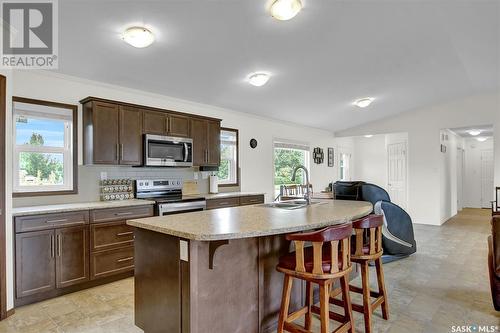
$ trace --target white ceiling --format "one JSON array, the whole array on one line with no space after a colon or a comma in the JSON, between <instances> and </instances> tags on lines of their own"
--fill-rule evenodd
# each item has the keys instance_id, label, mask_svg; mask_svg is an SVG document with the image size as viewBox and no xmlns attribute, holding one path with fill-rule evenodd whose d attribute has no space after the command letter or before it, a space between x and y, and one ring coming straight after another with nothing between
<instances>
[{"instance_id":1,"label":"white ceiling","mask_svg":"<svg viewBox=\"0 0 500 333\"><path fill-rule=\"evenodd\" d=\"M59 0L60 72L96 80L311 126L336 131L412 109L479 93L498 91L500 72L500 1L494 0L414 0L303 0L304 8L295 19L283 22L274 20L266 12L266 0L171 0L165 1ZM135 49L118 38L125 27L137 24L149 26L156 33L157 41L148 49ZM269 71L274 75L266 86L257 88L245 83L246 74L258 70ZM359 109L351 105L355 99L368 96L377 98L369 108Z\"/></svg>"}]
</instances>

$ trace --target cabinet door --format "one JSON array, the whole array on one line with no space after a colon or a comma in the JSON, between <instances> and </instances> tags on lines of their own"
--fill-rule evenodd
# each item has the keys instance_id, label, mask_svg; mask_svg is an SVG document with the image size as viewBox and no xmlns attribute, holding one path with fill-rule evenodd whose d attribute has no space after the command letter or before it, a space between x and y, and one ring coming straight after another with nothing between
<instances>
[{"instance_id":1,"label":"cabinet door","mask_svg":"<svg viewBox=\"0 0 500 333\"><path fill-rule=\"evenodd\" d=\"M93 164L119 164L119 159L118 155L119 151L119 109L118 105L100 102L95 102L93 110L93 134L94 138L93 145Z\"/></svg>"},{"instance_id":2,"label":"cabinet door","mask_svg":"<svg viewBox=\"0 0 500 333\"><path fill-rule=\"evenodd\" d=\"M142 115L140 110L134 108L121 106L120 109L120 158L119 163L123 165L142 165Z\"/></svg>"},{"instance_id":3,"label":"cabinet door","mask_svg":"<svg viewBox=\"0 0 500 333\"><path fill-rule=\"evenodd\" d=\"M18 298L48 291L55 289L55 242L53 230L42 230L44 231L29 232L16 234L15 254L16 258L16 297Z\"/></svg>"},{"instance_id":4,"label":"cabinet door","mask_svg":"<svg viewBox=\"0 0 500 333\"><path fill-rule=\"evenodd\" d=\"M193 140L193 166L199 166L206 165L208 158L208 148L207 144L208 132L208 121L201 119L197 119L193 118L191 121L191 136Z\"/></svg>"},{"instance_id":5,"label":"cabinet door","mask_svg":"<svg viewBox=\"0 0 500 333\"><path fill-rule=\"evenodd\" d=\"M168 135L178 137L189 137L190 127L190 118L186 116L178 115L172 115L172 114L168 116Z\"/></svg>"},{"instance_id":6,"label":"cabinet door","mask_svg":"<svg viewBox=\"0 0 500 333\"><path fill-rule=\"evenodd\" d=\"M219 166L220 164L220 122L214 121L208 121L208 158L207 163L208 165Z\"/></svg>"},{"instance_id":7,"label":"cabinet door","mask_svg":"<svg viewBox=\"0 0 500 333\"><path fill-rule=\"evenodd\" d=\"M147 111L143 111L143 133L147 134L166 135L167 133L167 118L166 114L161 112Z\"/></svg>"},{"instance_id":8,"label":"cabinet door","mask_svg":"<svg viewBox=\"0 0 500 333\"><path fill-rule=\"evenodd\" d=\"M75 227L58 229L55 231L56 237L56 254L57 258L56 263L56 276L57 288L62 288L84 282L89 280L89 237L88 239L89 229L87 225L82 227Z\"/></svg>"}]
</instances>

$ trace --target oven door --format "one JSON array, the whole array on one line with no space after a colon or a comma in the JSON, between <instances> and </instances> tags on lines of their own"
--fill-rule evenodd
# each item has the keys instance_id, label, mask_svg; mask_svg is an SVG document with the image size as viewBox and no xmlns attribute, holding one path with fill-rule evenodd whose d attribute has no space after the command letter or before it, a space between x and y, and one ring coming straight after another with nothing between
<instances>
[{"instance_id":1,"label":"oven door","mask_svg":"<svg viewBox=\"0 0 500 333\"><path fill-rule=\"evenodd\" d=\"M158 204L158 215L160 216L192 212L206 210L206 201L200 200L201 201L182 202L168 203L164 203Z\"/></svg>"},{"instance_id":2,"label":"oven door","mask_svg":"<svg viewBox=\"0 0 500 333\"><path fill-rule=\"evenodd\" d=\"M145 135L144 145L145 157L145 166L160 166L183 167L190 167L193 165L192 160L192 139L171 137L155 135L149 135Z\"/></svg>"}]
</instances>

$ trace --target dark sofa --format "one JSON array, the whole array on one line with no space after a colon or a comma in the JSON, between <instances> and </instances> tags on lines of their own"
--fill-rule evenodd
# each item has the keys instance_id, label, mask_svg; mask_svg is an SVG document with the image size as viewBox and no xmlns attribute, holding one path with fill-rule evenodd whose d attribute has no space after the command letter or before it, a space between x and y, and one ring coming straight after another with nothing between
<instances>
[{"instance_id":1,"label":"dark sofa","mask_svg":"<svg viewBox=\"0 0 500 333\"><path fill-rule=\"evenodd\" d=\"M494 308L498 311L500 311L500 216L493 216L491 222L492 230L492 234L488 238L488 264L490 281L491 291Z\"/></svg>"}]
</instances>

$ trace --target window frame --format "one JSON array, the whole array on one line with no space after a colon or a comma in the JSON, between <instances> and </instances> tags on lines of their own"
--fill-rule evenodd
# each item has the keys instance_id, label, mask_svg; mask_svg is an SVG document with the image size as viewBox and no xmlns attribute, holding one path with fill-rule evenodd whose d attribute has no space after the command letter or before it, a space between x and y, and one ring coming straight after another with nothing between
<instances>
[{"instance_id":1,"label":"window frame","mask_svg":"<svg viewBox=\"0 0 500 333\"><path fill-rule=\"evenodd\" d=\"M235 163L236 171L235 178L236 176L236 182L232 183L219 183L218 186L221 187L233 187L240 186L240 177L239 156L239 130L234 128L222 127L221 128L221 132L224 131L235 132L236 136L236 145L235 143L236 149L236 159ZM222 154L222 150L221 148L221 152ZM222 162L222 158L221 156L221 160Z\"/></svg>"},{"instance_id":2,"label":"window frame","mask_svg":"<svg viewBox=\"0 0 500 333\"><path fill-rule=\"evenodd\" d=\"M18 173L19 159L19 151L17 147L15 133L15 115L14 102L22 103L67 109L71 112L72 118L72 148L71 146L72 156L65 161L65 173L68 171L66 167L70 161L72 165L68 165L72 173L72 185L70 189L56 189L48 188L47 190L35 191L18 191L18 186L16 183L18 176L13 176L12 193L12 197L27 197L42 196L61 195L78 194L78 109L77 105L68 104L22 97L16 96L12 96L13 135L13 140L12 144L13 158L12 162L13 168L13 173Z\"/></svg>"}]
</instances>

